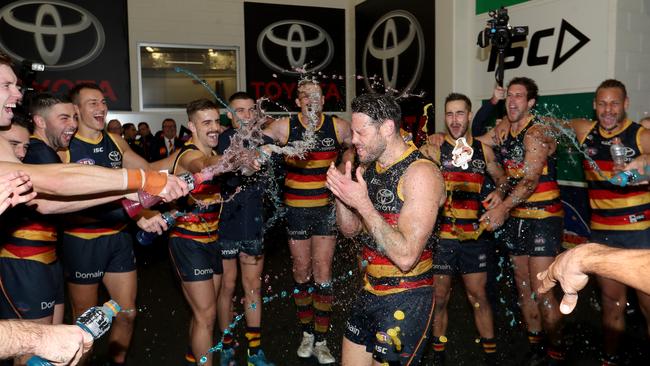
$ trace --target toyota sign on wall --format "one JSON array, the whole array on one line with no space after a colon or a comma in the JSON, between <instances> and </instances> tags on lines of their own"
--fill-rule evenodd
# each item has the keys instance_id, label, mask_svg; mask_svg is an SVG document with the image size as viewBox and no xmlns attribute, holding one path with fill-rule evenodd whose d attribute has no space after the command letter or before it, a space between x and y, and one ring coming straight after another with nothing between
<instances>
[{"instance_id":1,"label":"toyota sign on wall","mask_svg":"<svg viewBox=\"0 0 650 366\"><path fill-rule=\"evenodd\" d=\"M245 2L246 54L247 91L257 98L267 97L276 103L268 103L269 110L278 111L285 109L298 110L294 102L297 83L302 76L307 75L319 78L325 97L325 111L345 111L345 13L343 9L268 4Z\"/></svg>"},{"instance_id":2,"label":"toyota sign on wall","mask_svg":"<svg viewBox=\"0 0 650 366\"><path fill-rule=\"evenodd\" d=\"M18 64L27 61L37 62L45 65L45 71L38 73L33 86L36 90L48 91L55 94L65 93L76 84L82 82L95 82L103 89L112 110L131 110L128 47L127 14L126 0L110 0L110 7L104 1L62 0L18 0L0 6L0 51L7 54Z\"/></svg>"}]
</instances>

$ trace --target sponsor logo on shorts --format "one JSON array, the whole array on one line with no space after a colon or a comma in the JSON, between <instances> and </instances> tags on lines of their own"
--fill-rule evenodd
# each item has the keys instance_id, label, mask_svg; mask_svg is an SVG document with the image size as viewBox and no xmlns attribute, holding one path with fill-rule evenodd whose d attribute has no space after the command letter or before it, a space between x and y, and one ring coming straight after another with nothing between
<instances>
[{"instance_id":1,"label":"sponsor logo on shorts","mask_svg":"<svg viewBox=\"0 0 650 366\"><path fill-rule=\"evenodd\" d=\"M448 264L434 264L433 267L434 269L443 270L450 270L453 268Z\"/></svg>"},{"instance_id":2,"label":"sponsor logo on shorts","mask_svg":"<svg viewBox=\"0 0 650 366\"><path fill-rule=\"evenodd\" d=\"M486 260L486 256L485 254L481 254L478 256L478 260L480 261L484 261Z\"/></svg>"},{"instance_id":3,"label":"sponsor logo on shorts","mask_svg":"<svg viewBox=\"0 0 650 366\"><path fill-rule=\"evenodd\" d=\"M534 243L538 245L543 244L547 243L546 242L546 239L543 237L537 237L534 239Z\"/></svg>"},{"instance_id":4,"label":"sponsor logo on shorts","mask_svg":"<svg viewBox=\"0 0 650 366\"><path fill-rule=\"evenodd\" d=\"M102 271L98 271L90 273L82 273L78 271L76 271L75 274L75 278L79 279L102 278L104 274L104 272Z\"/></svg>"},{"instance_id":5,"label":"sponsor logo on shorts","mask_svg":"<svg viewBox=\"0 0 650 366\"><path fill-rule=\"evenodd\" d=\"M487 263L485 262L480 262L478 267L480 268L484 268L487 267Z\"/></svg>"},{"instance_id":6,"label":"sponsor logo on shorts","mask_svg":"<svg viewBox=\"0 0 650 366\"><path fill-rule=\"evenodd\" d=\"M194 269L194 274L195 276L206 275L210 274L210 275L214 273L213 270L214 269L208 268L206 269Z\"/></svg>"},{"instance_id":7,"label":"sponsor logo on shorts","mask_svg":"<svg viewBox=\"0 0 650 366\"><path fill-rule=\"evenodd\" d=\"M238 254L239 250L235 248L233 249L222 249L221 251L222 255L227 256L231 255L235 255Z\"/></svg>"},{"instance_id":8,"label":"sponsor logo on shorts","mask_svg":"<svg viewBox=\"0 0 650 366\"><path fill-rule=\"evenodd\" d=\"M347 321L346 322L346 326L349 332L350 332L358 336L360 334L360 330L358 328L351 324Z\"/></svg>"},{"instance_id":9,"label":"sponsor logo on shorts","mask_svg":"<svg viewBox=\"0 0 650 366\"><path fill-rule=\"evenodd\" d=\"M305 230L288 230L288 234L291 236L306 235L307 235L307 231Z\"/></svg>"},{"instance_id":10,"label":"sponsor logo on shorts","mask_svg":"<svg viewBox=\"0 0 650 366\"><path fill-rule=\"evenodd\" d=\"M53 308L55 304L55 301L50 301L52 302L41 302L41 310L44 310Z\"/></svg>"},{"instance_id":11,"label":"sponsor logo on shorts","mask_svg":"<svg viewBox=\"0 0 650 366\"><path fill-rule=\"evenodd\" d=\"M535 246L534 249L535 252L541 252L545 251L545 246Z\"/></svg>"}]
</instances>

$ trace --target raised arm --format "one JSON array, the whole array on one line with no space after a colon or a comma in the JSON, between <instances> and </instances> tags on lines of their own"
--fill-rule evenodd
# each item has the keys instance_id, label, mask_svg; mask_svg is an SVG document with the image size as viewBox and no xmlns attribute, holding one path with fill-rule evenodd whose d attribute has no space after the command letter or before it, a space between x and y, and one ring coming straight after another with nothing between
<instances>
[{"instance_id":1,"label":"raised arm","mask_svg":"<svg viewBox=\"0 0 650 366\"><path fill-rule=\"evenodd\" d=\"M275 142L281 145L283 145L287 143L289 135L289 118L284 116L283 118L277 119L270 123L264 128L263 133L267 136L271 138Z\"/></svg>"}]
</instances>

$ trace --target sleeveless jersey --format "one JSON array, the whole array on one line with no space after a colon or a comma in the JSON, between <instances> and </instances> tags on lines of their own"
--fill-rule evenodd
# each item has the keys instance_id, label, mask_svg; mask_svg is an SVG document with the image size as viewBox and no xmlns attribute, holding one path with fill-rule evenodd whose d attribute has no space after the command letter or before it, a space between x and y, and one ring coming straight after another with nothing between
<instances>
[{"instance_id":1,"label":"sleeveless jersey","mask_svg":"<svg viewBox=\"0 0 650 366\"><path fill-rule=\"evenodd\" d=\"M102 236L115 234L124 229L129 221L119 201L115 201L90 208L68 216L71 223L67 225L64 231L66 234L85 239L92 239ZM109 133L103 132L99 138L95 141L83 137L77 134L71 141L67 153L67 162L94 165L110 168L122 168L122 151Z\"/></svg>"},{"instance_id":2,"label":"sleeveless jersey","mask_svg":"<svg viewBox=\"0 0 650 366\"><path fill-rule=\"evenodd\" d=\"M380 296L393 294L417 288L433 286L432 257L432 245L433 235L425 247L416 265L408 272L403 272L386 256L380 252L374 239L367 233L362 233L358 240L363 244L362 255L362 267L365 267L364 289L372 294ZM396 226L399 218L400 211L403 205L403 199L401 191L401 179L408 167L413 163L424 159L414 146L410 146L403 154L397 162L385 169L380 168L378 164L364 172L364 179L367 184L369 196L374 207L382 216L387 223L394 227Z\"/></svg>"},{"instance_id":3,"label":"sleeveless jersey","mask_svg":"<svg viewBox=\"0 0 650 366\"><path fill-rule=\"evenodd\" d=\"M7 215L3 239L4 244L0 250L0 257L29 259L48 264L56 261L57 226L52 223L53 219L40 214L33 208L22 205L13 209L11 215ZM23 162L29 164L39 164L62 163L56 152L37 136L31 136L29 148Z\"/></svg>"},{"instance_id":4,"label":"sleeveless jersey","mask_svg":"<svg viewBox=\"0 0 650 366\"><path fill-rule=\"evenodd\" d=\"M341 142L336 131L334 117L322 114L321 121L315 132L316 144L315 148L306 153L303 159L296 157L289 157L285 159L287 173L285 178L284 201L287 206L294 207L320 207L327 206L331 201L331 195L326 186L326 173L331 163L335 162L342 147ZM302 122L302 114L290 118L289 125L289 133L286 143L302 140L306 129Z\"/></svg>"},{"instance_id":5,"label":"sleeveless jersey","mask_svg":"<svg viewBox=\"0 0 650 366\"><path fill-rule=\"evenodd\" d=\"M178 200L177 210L188 213L188 215L177 218L174 226L170 231L170 238L177 237L189 239L206 244L218 241L218 232L222 201L220 191L220 185L216 176L210 180L196 185L189 195ZM189 151L195 150L199 150L190 140L182 148L175 160L173 166L174 175L178 173L178 163L180 158Z\"/></svg>"},{"instance_id":6,"label":"sleeveless jersey","mask_svg":"<svg viewBox=\"0 0 650 366\"><path fill-rule=\"evenodd\" d=\"M588 192L591 210L590 229L609 231L638 230L644 230L650 227L650 193L646 185L620 187L606 181L613 176L613 162L610 151L613 138L618 137L626 148L626 161L630 161L642 153L639 140L643 127L627 119L621 132L612 134L599 128L598 122L594 122L585 138L580 142L594 163L584 159L583 166L588 186Z\"/></svg>"},{"instance_id":7,"label":"sleeveless jersey","mask_svg":"<svg viewBox=\"0 0 650 366\"><path fill-rule=\"evenodd\" d=\"M542 219L550 217L562 217L564 213L560 198L560 194L559 187L557 183L556 152L548 157L544 166L533 194L522 203L512 209L510 215L514 217L521 218ZM527 131L533 126L540 122L533 115L523 128L516 136L509 132L504 142L500 147L500 156L510 185L513 189L523 177L525 168L524 159L525 154L524 139Z\"/></svg>"},{"instance_id":8,"label":"sleeveless jersey","mask_svg":"<svg viewBox=\"0 0 650 366\"><path fill-rule=\"evenodd\" d=\"M462 167L455 167L452 163L452 152L456 143L447 135L440 149L441 172L444 178L447 197L439 221L441 239L458 239L459 232L474 232L479 229L479 211L481 207L482 194L484 194L487 172L483 144L478 140L470 138L468 142L474 151L472 158L467 169L463 170Z\"/></svg>"}]
</instances>

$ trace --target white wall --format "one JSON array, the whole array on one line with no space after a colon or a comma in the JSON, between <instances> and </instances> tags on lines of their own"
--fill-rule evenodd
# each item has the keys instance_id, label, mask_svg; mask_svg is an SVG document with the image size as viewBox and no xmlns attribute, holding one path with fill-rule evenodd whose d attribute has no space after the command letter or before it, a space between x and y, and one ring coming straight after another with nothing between
<instances>
[{"instance_id":1,"label":"white wall","mask_svg":"<svg viewBox=\"0 0 650 366\"><path fill-rule=\"evenodd\" d=\"M140 112L139 76L137 59L139 43L153 43L206 46L234 46L239 48L240 89L245 89L246 84L245 65L244 12L244 0L128 0L129 52L132 102L131 104L133 112L110 113L108 118L118 118L122 123L147 121L154 132L161 128L161 121L169 115L180 123L187 119L182 110L166 112ZM307 0L285 1L255 0L254 2L294 5L298 5L350 9L352 0ZM348 10L346 14L346 38L348 61L346 71L349 76L354 73L354 59L353 18ZM353 90L353 82L346 86L347 91Z\"/></svg>"}]
</instances>

